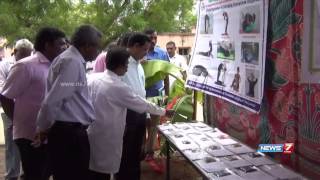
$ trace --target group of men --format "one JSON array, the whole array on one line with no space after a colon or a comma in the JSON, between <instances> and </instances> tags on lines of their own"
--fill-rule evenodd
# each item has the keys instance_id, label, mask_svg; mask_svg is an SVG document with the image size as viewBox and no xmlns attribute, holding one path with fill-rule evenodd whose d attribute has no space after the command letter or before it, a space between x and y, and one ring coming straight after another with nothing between
<instances>
[{"instance_id":1,"label":"group of men","mask_svg":"<svg viewBox=\"0 0 320 180\"><path fill-rule=\"evenodd\" d=\"M94 73L86 77L86 63L95 59L100 52L102 33L91 25L83 25L76 29L71 38L71 44L67 44L67 38L61 30L49 27L43 28L36 34L34 46L26 39L18 41L15 46L14 57L16 62L5 63L4 61L0 63L0 74L3 78L0 99L5 115L6 123L13 122L13 129L8 124L6 144L12 142L6 152L8 159L16 158L13 164L7 164L7 179L18 179L19 171L19 157L21 158L24 180L47 180L52 175L55 180L103 180L110 179L112 173L117 180L140 180L140 165L142 145L146 130L147 114L172 116L174 112L159 107L147 101L145 96L157 96L163 85L162 81L146 91L144 72L141 65L142 59L161 59L168 60L168 55L156 47L156 31L148 30L143 33L127 33L121 37L118 44L108 49L104 59L105 70L100 73Z\"/></svg>"}]
</instances>

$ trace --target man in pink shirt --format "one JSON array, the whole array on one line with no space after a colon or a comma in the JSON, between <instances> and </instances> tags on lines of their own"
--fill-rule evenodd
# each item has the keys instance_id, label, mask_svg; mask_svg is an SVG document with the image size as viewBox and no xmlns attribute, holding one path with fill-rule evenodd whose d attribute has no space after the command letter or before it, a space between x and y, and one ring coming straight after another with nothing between
<instances>
[{"instance_id":1,"label":"man in pink shirt","mask_svg":"<svg viewBox=\"0 0 320 180\"><path fill-rule=\"evenodd\" d=\"M121 38L116 42L112 42L106 47L105 51L101 52L97 57L94 62L93 71L94 73L103 72L106 70L106 61L107 51L113 48L118 46L123 47L127 47L128 40L132 33L130 32L126 32L128 33L123 34Z\"/></svg>"},{"instance_id":2,"label":"man in pink shirt","mask_svg":"<svg viewBox=\"0 0 320 180\"><path fill-rule=\"evenodd\" d=\"M94 63L93 70L94 73L104 72L106 69L106 57L107 51L114 47L117 47L117 43L115 42L111 42L105 49L104 51L99 54L96 58L93 63Z\"/></svg>"},{"instance_id":3,"label":"man in pink shirt","mask_svg":"<svg viewBox=\"0 0 320 180\"><path fill-rule=\"evenodd\" d=\"M0 100L3 106L5 112L9 118L13 119L13 138L18 147L21 157L22 165L25 177L24 180L46 180L50 175L48 168L48 164L45 146L35 147L32 143L35 138L36 132L36 121L38 112L45 95L46 81L50 64L66 47L65 34L61 31L55 28L42 28L37 34L35 39L34 48L36 51L33 55L23 59L16 63L9 72L9 75L0 95Z\"/></svg>"},{"instance_id":4,"label":"man in pink shirt","mask_svg":"<svg viewBox=\"0 0 320 180\"><path fill-rule=\"evenodd\" d=\"M106 67L105 61L107 52L103 52L101 53L100 53L97 57L94 62L93 72L97 73L100 72L105 72L103 71L107 68Z\"/></svg>"},{"instance_id":5,"label":"man in pink shirt","mask_svg":"<svg viewBox=\"0 0 320 180\"><path fill-rule=\"evenodd\" d=\"M18 180L20 173L20 156L19 151L17 146L13 140L13 130L12 119L10 119L4 114L6 113L1 113L1 115L3 122L5 142L5 165L6 169L5 174L5 180ZM0 93L4 85L9 74L10 70L14 63L26 57L30 56L33 50L33 44L29 40L25 39L21 39L16 42L14 47L14 51L12 56L0 62Z\"/></svg>"}]
</instances>

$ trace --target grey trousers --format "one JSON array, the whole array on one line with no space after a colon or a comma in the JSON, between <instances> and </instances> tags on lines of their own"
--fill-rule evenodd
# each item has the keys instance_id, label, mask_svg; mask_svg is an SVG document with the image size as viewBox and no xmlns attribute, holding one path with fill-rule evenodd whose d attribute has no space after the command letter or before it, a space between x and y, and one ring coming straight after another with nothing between
<instances>
[{"instance_id":1,"label":"grey trousers","mask_svg":"<svg viewBox=\"0 0 320 180\"><path fill-rule=\"evenodd\" d=\"M19 151L17 146L13 140L13 127L12 120L7 117L4 113L1 113L1 118L2 116L4 130L5 142L5 168L6 166L5 175L5 180L11 180L16 179L19 177L20 173L20 156Z\"/></svg>"}]
</instances>

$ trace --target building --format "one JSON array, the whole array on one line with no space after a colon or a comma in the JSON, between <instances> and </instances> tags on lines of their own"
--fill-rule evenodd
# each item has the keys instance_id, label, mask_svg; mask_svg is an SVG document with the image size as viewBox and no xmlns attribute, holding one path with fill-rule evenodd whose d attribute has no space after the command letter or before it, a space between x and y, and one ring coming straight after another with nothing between
<instances>
[{"instance_id":1,"label":"building","mask_svg":"<svg viewBox=\"0 0 320 180\"><path fill-rule=\"evenodd\" d=\"M192 32L184 33L178 32L160 33L158 34L158 38L157 43L161 48L165 49L166 45L167 42L171 41L175 42L177 49L177 53L186 57L188 61L189 62L193 45L194 43L195 33L195 29L193 29Z\"/></svg>"}]
</instances>

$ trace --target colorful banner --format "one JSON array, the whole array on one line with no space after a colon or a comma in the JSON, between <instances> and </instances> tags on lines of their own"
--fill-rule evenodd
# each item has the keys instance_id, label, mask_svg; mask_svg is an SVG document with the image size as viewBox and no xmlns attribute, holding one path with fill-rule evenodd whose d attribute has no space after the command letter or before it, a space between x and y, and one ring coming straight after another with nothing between
<instances>
[{"instance_id":1,"label":"colorful banner","mask_svg":"<svg viewBox=\"0 0 320 180\"><path fill-rule=\"evenodd\" d=\"M266 42L268 11L268 2L265 0L203 0L198 3L198 13L197 34L188 74L187 82L186 86L222 98L254 112L259 112L263 95L264 83Z\"/></svg>"}]
</instances>

